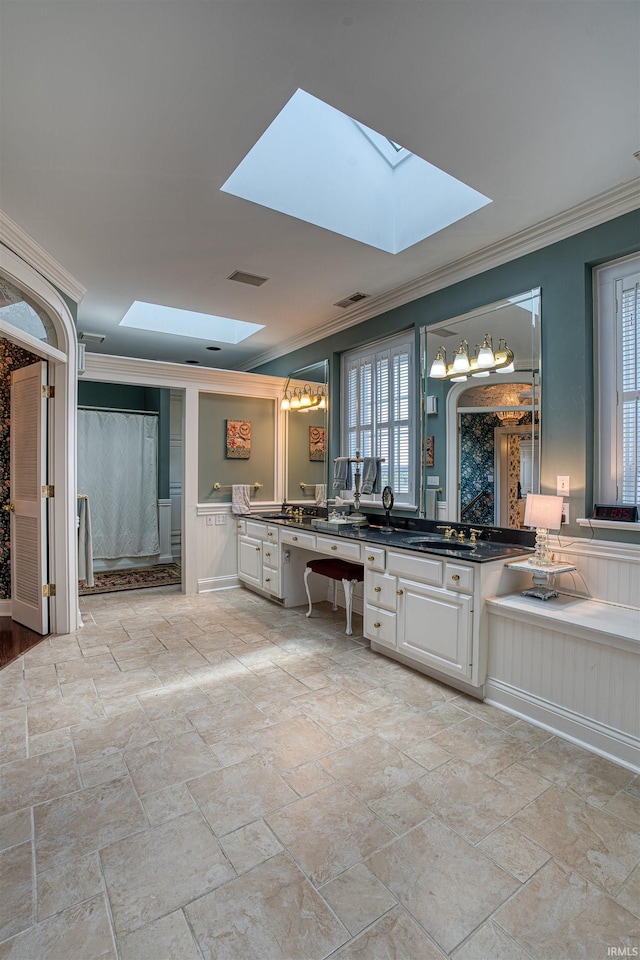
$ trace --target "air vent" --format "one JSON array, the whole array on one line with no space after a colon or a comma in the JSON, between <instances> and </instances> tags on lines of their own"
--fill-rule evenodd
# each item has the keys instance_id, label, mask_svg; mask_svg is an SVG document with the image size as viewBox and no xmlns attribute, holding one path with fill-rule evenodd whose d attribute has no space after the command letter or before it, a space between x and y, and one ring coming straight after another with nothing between
<instances>
[{"instance_id":1,"label":"air vent","mask_svg":"<svg viewBox=\"0 0 640 960\"><path fill-rule=\"evenodd\" d=\"M357 292L333 305L343 308L347 308L352 305L370 296L361 292Z\"/></svg>"},{"instance_id":2,"label":"air vent","mask_svg":"<svg viewBox=\"0 0 640 960\"><path fill-rule=\"evenodd\" d=\"M79 332L78 337L80 341L98 343L103 343L106 339L106 335L94 333L84 332Z\"/></svg>"},{"instance_id":3,"label":"air vent","mask_svg":"<svg viewBox=\"0 0 640 960\"><path fill-rule=\"evenodd\" d=\"M266 282L269 278L251 274L246 272L235 270L227 279L254 286L260 286Z\"/></svg>"}]
</instances>

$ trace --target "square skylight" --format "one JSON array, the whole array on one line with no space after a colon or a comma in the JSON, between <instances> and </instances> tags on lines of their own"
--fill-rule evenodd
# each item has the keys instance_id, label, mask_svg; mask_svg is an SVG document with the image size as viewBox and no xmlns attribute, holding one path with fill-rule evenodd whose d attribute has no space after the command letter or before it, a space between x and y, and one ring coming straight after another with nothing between
<instances>
[{"instance_id":1,"label":"square skylight","mask_svg":"<svg viewBox=\"0 0 640 960\"><path fill-rule=\"evenodd\" d=\"M264 325L190 311L138 301L134 302L118 325L142 330L233 344L237 344L245 340L259 330L263 329Z\"/></svg>"},{"instance_id":2,"label":"square skylight","mask_svg":"<svg viewBox=\"0 0 640 960\"><path fill-rule=\"evenodd\" d=\"M490 203L490 199L399 145L299 88L222 187L223 191L394 254L398 253Z\"/></svg>"}]
</instances>

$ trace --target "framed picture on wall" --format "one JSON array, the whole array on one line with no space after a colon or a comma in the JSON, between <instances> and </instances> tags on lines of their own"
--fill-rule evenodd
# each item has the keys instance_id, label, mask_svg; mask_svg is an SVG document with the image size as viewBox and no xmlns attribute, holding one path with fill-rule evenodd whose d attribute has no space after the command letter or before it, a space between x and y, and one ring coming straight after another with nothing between
<instances>
[{"instance_id":1,"label":"framed picture on wall","mask_svg":"<svg viewBox=\"0 0 640 960\"><path fill-rule=\"evenodd\" d=\"M251 422L244 420L236 420L226 419L226 459L250 459L251 449Z\"/></svg>"},{"instance_id":2,"label":"framed picture on wall","mask_svg":"<svg viewBox=\"0 0 640 960\"><path fill-rule=\"evenodd\" d=\"M434 445L435 439L433 435L426 437L425 446L425 452L424 467L434 467Z\"/></svg>"},{"instance_id":3,"label":"framed picture on wall","mask_svg":"<svg viewBox=\"0 0 640 960\"><path fill-rule=\"evenodd\" d=\"M325 428L311 425L309 428L309 461L325 461Z\"/></svg>"}]
</instances>

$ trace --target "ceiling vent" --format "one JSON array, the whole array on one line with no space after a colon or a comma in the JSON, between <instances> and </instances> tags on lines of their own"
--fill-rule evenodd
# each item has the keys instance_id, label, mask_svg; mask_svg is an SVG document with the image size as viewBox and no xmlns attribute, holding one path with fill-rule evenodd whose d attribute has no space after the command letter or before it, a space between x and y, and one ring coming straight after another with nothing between
<instances>
[{"instance_id":1,"label":"ceiling vent","mask_svg":"<svg viewBox=\"0 0 640 960\"><path fill-rule=\"evenodd\" d=\"M106 335L94 333L84 332L79 332L78 337L80 341L96 343L103 343L106 339Z\"/></svg>"},{"instance_id":2,"label":"ceiling vent","mask_svg":"<svg viewBox=\"0 0 640 960\"><path fill-rule=\"evenodd\" d=\"M333 305L343 308L347 308L356 303L370 296L361 292L357 292Z\"/></svg>"},{"instance_id":3,"label":"ceiling vent","mask_svg":"<svg viewBox=\"0 0 640 960\"><path fill-rule=\"evenodd\" d=\"M235 270L227 279L254 286L260 286L266 282L269 278L251 274L246 272Z\"/></svg>"}]
</instances>

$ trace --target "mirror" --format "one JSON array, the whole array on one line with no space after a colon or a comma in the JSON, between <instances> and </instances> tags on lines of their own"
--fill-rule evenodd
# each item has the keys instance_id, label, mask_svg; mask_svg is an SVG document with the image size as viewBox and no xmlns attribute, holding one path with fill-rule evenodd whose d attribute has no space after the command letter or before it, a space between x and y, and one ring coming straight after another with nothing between
<instances>
[{"instance_id":1,"label":"mirror","mask_svg":"<svg viewBox=\"0 0 640 960\"><path fill-rule=\"evenodd\" d=\"M282 399L289 404L286 414L285 496L287 501L312 506L316 505L316 494L325 493L317 498L326 506L328 475L328 360L323 360L291 372ZM325 491L317 490L318 486L323 486Z\"/></svg>"},{"instance_id":2,"label":"mirror","mask_svg":"<svg viewBox=\"0 0 640 960\"><path fill-rule=\"evenodd\" d=\"M526 493L540 491L540 374L541 292L538 288L421 329L421 432L422 436L421 515L429 519L469 523L474 526L522 527Z\"/></svg>"}]
</instances>

